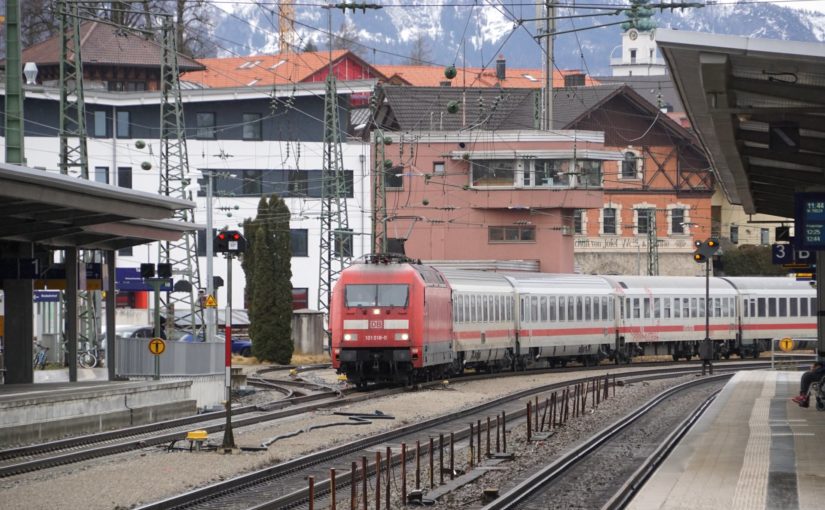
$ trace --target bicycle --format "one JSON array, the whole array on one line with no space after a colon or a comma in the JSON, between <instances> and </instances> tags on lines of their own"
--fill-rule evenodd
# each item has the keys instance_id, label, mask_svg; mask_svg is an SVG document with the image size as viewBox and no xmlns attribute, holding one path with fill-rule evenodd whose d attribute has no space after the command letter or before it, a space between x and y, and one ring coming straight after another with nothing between
<instances>
[{"instance_id":1,"label":"bicycle","mask_svg":"<svg viewBox=\"0 0 825 510\"><path fill-rule=\"evenodd\" d=\"M77 350L77 362L80 367L85 368L94 368L96 365L97 367L98 359L93 351L86 349L88 350ZM68 354L67 344L65 341L62 346L64 354Z\"/></svg>"},{"instance_id":2,"label":"bicycle","mask_svg":"<svg viewBox=\"0 0 825 510\"><path fill-rule=\"evenodd\" d=\"M47 361L47 355L49 348L38 343L35 343L38 350L33 359L33 369L38 369L38 367L42 370L44 369Z\"/></svg>"}]
</instances>

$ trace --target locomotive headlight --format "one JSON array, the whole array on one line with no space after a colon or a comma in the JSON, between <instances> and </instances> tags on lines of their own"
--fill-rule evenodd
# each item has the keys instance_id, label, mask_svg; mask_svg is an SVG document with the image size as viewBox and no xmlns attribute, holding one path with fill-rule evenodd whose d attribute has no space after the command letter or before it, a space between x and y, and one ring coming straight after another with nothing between
<instances>
[{"instance_id":1,"label":"locomotive headlight","mask_svg":"<svg viewBox=\"0 0 825 510\"><path fill-rule=\"evenodd\" d=\"M372 310L373 315L380 315L381 311L380 309L376 308Z\"/></svg>"},{"instance_id":2,"label":"locomotive headlight","mask_svg":"<svg viewBox=\"0 0 825 510\"><path fill-rule=\"evenodd\" d=\"M395 340L404 341L410 340L409 339L409 334L405 332L403 333L395 333Z\"/></svg>"},{"instance_id":3,"label":"locomotive headlight","mask_svg":"<svg viewBox=\"0 0 825 510\"><path fill-rule=\"evenodd\" d=\"M357 334L351 333L347 333L343 335L343 340L346 341L353 341L357 340Z\"/></svg>"}]
</instances>

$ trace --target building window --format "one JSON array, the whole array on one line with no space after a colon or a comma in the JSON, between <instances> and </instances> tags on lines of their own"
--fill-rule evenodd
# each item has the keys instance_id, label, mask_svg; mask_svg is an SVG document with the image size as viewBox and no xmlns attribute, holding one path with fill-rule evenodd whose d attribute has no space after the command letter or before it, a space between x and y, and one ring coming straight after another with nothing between
<instances>
[{"instance_id":1,"label":"building window","mask_svg":"<svg viewBox=\"0 0 825 510\"><path fill-rule=\"evenodd\" d=\"M583 234L583 227L584 209L576 209L573 214L574 230L574 234Z\"/></svg>"},{"instance_id":2,"label":"building window","mask_svg":"<svg viewBox=\"0 0 825 510\"><path fill-rule=\"evenodd\" d=\"M304 197L308 195L308 176L305 171L297 170L290 170L288 178L289 180L289 192L290 196L295 196Z\"/></svg>"},{"instance_id":3,"label":"building window","mask_svg":"<svg viewBox=\"0 0 825 510\"><path fill-rule=\"evenodd\" d=\"M491 243L504 243L535 242L535 226L497 226L495 227L488 227L488 241Z\"/></svg>"},{"instance_id":4,"label":"building window","mask_svg":"<svg viewBox=\"0 0 825 510\"><path fill-rule=\"evenodd\" d=\"M384 176L384 184L385 188L390 189L403 189L403 166L397 165L398 166L385 167Z\"/></svg>"},{"instance_id":5,"label":"building window","mask_svg":"<svg viewBox=\"0 0 825 510\"><path fill-rule=\"evenodd\" d=\"M117 184L119 187L131 189L132 187L132 167L117 167Z\"/></svg>"},{"instance_id":6,"label":"building window","mask_svg":"<svg viewBox=\"0 0 825 510\"><path fill-rule=\"evenodd\" d=\"M94 124L93 129L94 137L104 138L108 136L108 129L106 111L97 110L99 111L94 111Z\"/></svg>"},{"instance_id":7,"label":"building window","mask_svg":"<svg viewBox=\"0 0 825 510\"><path fill-rule=\"evenodd\" d=\"M539 159L533 160L533 166L535 174L535 186L569 186L569 160Z\"/></svg>"},{"instance_id":8,"label":"building window","mask_svg":"<svg viewBox=\"0 0 825 510\"><path fill-rule=\"evenodd\" d=\"M651 220L655 210L646 208L644 209L637 209L637 234L646 234L649 232L651 225Z\"/></svg>"},{"instance_id":9,"label":"building window","mask_svg":"<svg viewBox=\"0 0 825 510\"><path fill-rule=\"evenodd\" d=\"M196 139L216 139L216 120L215 113L209 112L200 112L196 114Z\"/></svg>"},{"instance_id":10,"label":"building window","mask_svg":"<svg viewBox=\"0 0 825 510\"><path fill-rule=\"evenodd\" d=\"M515 182L515 176L516 160L477 160L472 162L472 186L513 186Z\"/></svg>"},{"instance_id":11,"label":"building window","mask_svg":"<svg viewBox=\"0 0 825 510\"><path fill-rule=\"evenodd\" d=\"M106 184L110 183L109 182L109 167L98 166L94 168L94 181Z\"/></svg>"},{"instance_id":12,"label":"building window","mask_svg":"<svg viewBox=\"0 0 825 510\"><path fill-rule=\"evenodd\" d=\"M671 234L684 234L685 210L680 208L678 209L671 209Z\"/></svg>"},{"instance_id":13,"label":"building window","mask_svg":"<svg viewBox=\"0 0 825 510\"><path fill-rule=\"evenodd\" d=\"M730 236L729 236L731 243L736 244L738 244L739 240L739 227L736 225L731 225L730 228Z\"/></svg>"},{"instance_id":14,"label":"building window","mask_svg":"<svg viewBox=\"0 0 825 510\"><path fill-rule=\"evenodd\" d=\"M624 158L621 164L621 175L622 179L637 179L637 157L635 153L631 152L624 152Z\"/></svg>"},{"instance_id":15,"label":"building window","mask_svg":"<svg viewBox=\"0 0 825 510\"><path fill-rule=\"evenodd\" d=\"M637 50L631 48L630 53L631 64L635 64L636 62L636 60Z\"/></svg>"},{"instance_id":16,"label":"building window","mask_svg":"<svg viewBox=\"0 0 825 510\"><path fill-rule=\"evenodd\" d=\"M616 234L616 208L605 208L603 211L603 233L612 235Z\"/></svg>"},{"instance_id":17,"label":"building window","mask_svg":"<svg viewBox=\"0 0 825 510\"><path fill-rule=\"evenodd\" d=\"M770 242L770 237L769 232L770 232L768 228L761 228L760 231L760 244L764 246L764 245L768 245Z\"/></svg>"},{"instance_id":18,"label":"building window","mask_svg":"<svg viewBox=\"0 0 825 510\"><path fill-rule=\"evenodd\" d=\"M601 161L597 160L581 160L578 164L578 178L579 186L588 187L601 187L602 185Z\"/></svg>"},{"instance_id":19,"label":"building window","mask_svg":"<svg viewBox=\"0 0 825 510\"><path fill-rule=\"evenodd\" d=\"M116 129L117 138L131 138L130 112L126 111L118 111L116 115L116 120L117 124Z\"/></svg>"},{"instance_id":20,"label":"building window","mask_svg":"<svg viewBox=\"0 0 825 510\"><path fill-rule=\"evenodd\" d=\"M308 303L308 288L292 288L292 310L304 309L309 308Z\"/></svg>"},{"instance_id":21,"label":"building window","mask_svg":"<svg viewBox=\"0 0 825 510\"><path fill-rule=\"evenodd\" d=\"M442 175L445 174L445 163L442 161L437 161L433 162L433 173L438 175Z\"/></svg>"},{"instance_id":22,"label":"building window","mask_svg":"<svg viewBox=\"0 0 825 510\"><path fill-rule=\"evenodd\" d=\"M258 141L262 139L261 134L261 114L255 113L244 113L242 118L243 120L243 140Z\"/></svg>"},{"instance_id":23,"label":"building window","mask_svg":"<svg viewBox=\"0 0 825 510\"><path fill-rule=\"evenodd\" d=\"M126 86L127 91L131 92L146 91L146 83L143 81L129 81Z\"/></svg>"},{"instance_id":24,"label":"building window","mask_svg":"<svg viewBox=\"0 0 825 510\"><path fill-rule=\"evenodd\" d=\"M335 254L340 258L353 257L353 238L352 229L345 229L348 231L340 231L334 232L334 246Z\"/></svg>"},{"instance_id":25,"label":"building window","mask_svg":"<svg viewBox=\"0 0 825 510\"><path fill-rule=\"evenodd\" d=\"M133 247L128 247L120 249L117 252L118 256L133 256Z\"/></svg>"},{"instance_id":26,"label":"building window","mask_svg":"<svg viewBox=\"0 0 825 510\"><path fill-rule=\"evenodd\" d=\"M290 240L292 256L295 257L308 257L308 229L290 229Z\"/></svg>"},{"instance_id":27,"label":"building window","mask_svg":"<svg viewBox=\"0 0 825 510\"><path fill-rule=\"evenodd\" d=\"M212 228L212 235L210 235L208 241L206 235L206 229L200 229L197 231L196 244L197 256L207 256L207 242L211 242L214 243L215 238L217 235L217 229ZM215 253L213 243L213 254Z\"/></svg>"}]
</instances>

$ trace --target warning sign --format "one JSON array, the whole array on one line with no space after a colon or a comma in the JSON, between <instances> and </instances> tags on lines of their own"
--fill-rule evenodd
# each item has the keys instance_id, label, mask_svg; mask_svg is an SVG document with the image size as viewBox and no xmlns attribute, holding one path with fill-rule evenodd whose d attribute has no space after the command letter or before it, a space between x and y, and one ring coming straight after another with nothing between
<instances>
[{"instance_id":1,"label":"warning sign","mask_svg":"<svg viewBox=\"0 0 825 510\"><path fill-rule=\"evenodd\" d=\"M782 351L787 352L791 351L795 348L795 343L793 339L788 337L784 337L779 342L779 346Z\"/></svg>"},{"instance_id":2,"label":"warning sign","mask_svg":"<svg viewBox=\"0 0 825 510\"><path fill-rule=\"evenodd\" d=\"M217 304L216 300L213 295L208 295L206 298L204 306L208 308L216 308Z\"/></svg>"},{"instance_id":3,"label":"warning sign","mask_svg":"<svg viewBox=\"0 0 825 510\"><path fill-rule=\"evenodd\" d=\"M161 354L165 351L165 343L163 339L159 338L152 338L148 346L151 353L157 356Z\"/></svg>"}]
</instances>

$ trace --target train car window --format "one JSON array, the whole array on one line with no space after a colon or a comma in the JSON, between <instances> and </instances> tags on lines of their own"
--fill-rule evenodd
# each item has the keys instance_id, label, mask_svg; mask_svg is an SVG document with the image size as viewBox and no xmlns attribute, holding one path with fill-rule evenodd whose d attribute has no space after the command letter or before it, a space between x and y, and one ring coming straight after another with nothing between
<instances>
[{"instance_id":1,"label":"train car window","mask_svg":"<svg viewBox=\"0 0 825 510\"><path fill-rule=\"evenodd\" d=\"M482 322L488 322L490 317L489 316L489 300L487 295L481 297L482 306L482 310L481 317Z\"/></svg>"},{"instance_id":2,"label":"train car window","mask_svg":"<svg viewBox=\"0 0 825 510\"><path fill-rule=\"evenodd\" d=\"M567 296L567 321L576 321L575 310L574 312L575 306L575 302L574 304L575 298L572 296Z\"/></svg>"},{"instance_id":3,"label":"train car window","mask_svg":"<svg viewBox=\"0 0 825 510\"><path fill-rule=\"evenodd\" d=\"M571 320L579 321L583 319L583 300L581 296L575 296L575 316L573 316L572 301L569 302L571 306L571 310L569 311L569 315L575 318Z\"/></svg>"},{"instance_id":4,"label":"train car window","mask_svg":"<svg viewBox=\"0 0 825 510\"><path fill-rule=\"evenodd\" d=\"M810 315L815 315L816 305L816 298L810 298Z\"/></svg>"},{"instance_id":5,"label":"train car window","mask_svg":"<svg viewBox=\"0 0 825 510\"><path fill-rule=\"evenodd\" d=\"M543 296L539 298L540 322L547 322L548 318L547 301L547 296Z\"/></svg>"},{"instance_id":6,"label":"train car window","mask_svg":"<svg viewBox=\"0 0 825 510\"><path fill-rule=\"evenodd\" d=\"M799 316L798 315L798 303L797 298L793 297L792 297L790 298L789 299L789 304L790 316L795 317Z\"/></svg>"},{"instance_id":7,"label":"train car window","mask_svg":"<svg viewBox=\"0 0 825 510\"><path fill-rule=\"evenodd\" d=\"M683 312L682 317L685 318L689 318L690 316L690 312L689 299L687 298L683 298L682 301L682 308Z\"/></svg>"},{"instance_id":8,"label":"train car window","mask_svg":"<svg viewBox=\"0 0 825 510\"><path fill-rule=\"evenodd\" d=\"M749 317L749 300L745 298L742 302L743 304L742 308L742 313L743 317Z\"/></svg>"},{"instance_id":9,"label":"train car window","mask_svg":"<svg viewBox=\"0 0 825 510\"><path fill-rule=\"evenodd\" d=\"M667 319L671 318L671 298L667 297L662 299L663 301L663 309L662 314L663 318Z\"/></svg>"},{"instance_id":10,"label":"train car window","mask_svg":"<svg viewBox=\"0 0 825 510\"><path fill-rule=\"evenodd\" d=\"M714 306L713 311L713 317L721 317L722 306L721 302L721 298L713 298L713 302Z\"/></svg>"},{"instance_id":11,"label":"train car window","mask_svg":"<svg viewBox=\"0 0 825 510\"><path fill-rule=\"evenodd\" d=\"M654 298L653 309L653 318L657 319L661 318L661 298Z\"/></svg>"},{"instance_id":12,"label":"train car window","mask_svg":"<svg viewBox=\"0 0 825 510\"><path fill-rule=\"evenodd\" d=\"M722 298L722 317L728 317L729 315L729 305L728 298Z\"/></svg>"},{"instance_id":13,"label":"train car window","mask_svg":"<svg viewBox=\"0 0 825 510\"><path fill-rule=\"evenodd\" d=\"M782 317L787 317L788 315L787 304L787 298L779 298L779 316Z\"/></svg>"},{"instance_id":14,"label":"train car window","mask_svg":"<svg viewBox=\"0 0 825 510\"><path fill-rule=\"evenodd\" d=\"M613 320L614 318L614 300L612 296L608 298L608 320Z\"/></svg>"},{"instance_id":15,"label":"train car window","mask_svg":"<svg viewBox=\"0 0 825 510\"><path fill-rule=\"evenodd\" d=\"M706 306L705 302L705 298L699 298L698 301L698 312L697 317L704 317L705 315Z\"/></svg>"},{"instance_id":16,"label":"train car window","mask_svg":"<svg viewBox=\"0 0 825 510\"><path fill-rule=\"evenodd\" d=\"M651 317L650 302L650 298L644 298L642 299L643 311L643 318L649 319Z\"/></svg>"},{"instance_id":17,"label":"train car window","mask_svg":"<svg viewBox=\"0 0 825 510\"><path fill-rule=\"evenodd\" d=\"M766 317L767 315L767 303L765 298L758 298L757 301L757 316L760 317Z\"/></svg>"},{"instance_id":18,"label":"train car window","mask_svg":"<svg viewBox=\"0 0 825 510\"><path fill-rule=\"evenodd\" d=\"M508 296L507 298L506 311L506 320L510 321L513 319L512 314L514 308L513 304L514 300L512 296Z\"/></svg>"},{"instance_id":19,"label":"train car window","mask_svg":"<svg viewBox=\"0 0 825 510\"><path fill-rule=\"evenodd\" d=\"M603 320L610 320L610 309L608 301L608 297L605 296L601 297L602 316Z\"/></svg>"},{"instance_id":20,"label":"train car window","mask_svg":"<svg viewBox=\"0 0 825 510\"><path fill-rule=\"evenodd\" d=\"M637 319L640 318L640 299L638 298L633 298L633 318Z\"/></svg>"},{"instance_id":21,"label":"train car window","mask_svg":"<svg viewBox=\"0 0 825 510\"><path fill-rule=\"evenodd\" d=\"M698 317L697 308L698 304L697 303L697 298L691 298L690 301L690 316L693 317Z\"/></svg>"},{"instance_id":22,"label":"train car window","mask_svg":"<svg viewBox=\"0 0 825 510\"><path fill-rule=\"evenodd\" d=\"M584 320L589 321L593 319L592 314L592 302L591 297L587 296L584 299Z\"/></svg>"},{"instance_id":23,"label":"train car window","mask_svg":"<svg viewBox=\"0 0 825 510\"><path fill-rule=\"evenodd\" d=\"M555 296L552 296L548 298L549 308L549 320L552 321L557 321L556 298Z\"/></svg>"},{"instance_id":24,"label":"train car window","mask_svg":"<svg viewBox=\"0 0 825 510\"><path fill-rule=\"evenodd\" d=\"M673 307L673 317L676 318L680 318L681 316L681 298L674 298Z\"/></svg>"},{"instance_id":25,"label":"train car window","mask_svg":"<svg viewBox=\"0 0 825 510\"><path fill-rule=\"evenodd\" d=\"M600 304L599 297L594 297L593 300L593 319L598 321L599 319L600 321Z\"/></svg>"},{"instance_id":26,"label":"train car window","mask_svg":"<svg viewBox=\"0 0 825 510\"><path fill-rule=\"evenodd\" d=\"M808 298L801 298L800 301L800 316L807 316L809 315Z\"/></svg>"},{"instance_id":27,"label":"train car window","mask_svg":"<svg viewBox=\"0 0 825 510\"><path fill-rule=\"evenodd\" d=\"M768 298L768 316L771 317L776 317L777 311L777 299L775 298Z\"/></svg>"},{"instance_id":28,"label":"train car window","mask_svg":"<svg viewBox=\"0 0 825 510\"><path fill-rule=\"evenodd\" d=\"M385 307L406 307L408 304L409 292L409 286L405 284L384 284L378 285L356 284L351 284L346 286L345 291L345 303L347 307L366 307L370 306Z\"/></svg>"},{"instance_id":29,"label":"train car window","mask_svg":"<svg viewBox=\"0 0 825 510\"><path fill-rule=\"evenodd\" d=\"M522 322L524 322L528 321L528 317L526 316L525 305L526 298L525 297L521 297L520 302L520 314Z\"/></svg>"},{"instance_id":30,"label":"train car window","mask_svg":"<svg viewBox=\"0 0 825 510\"><path fill-rule=\"evenodd\" d=\"M566 299L563 295L558 298L559 310L559 321L566 321Z\"/></svg>"}]
</instances>

